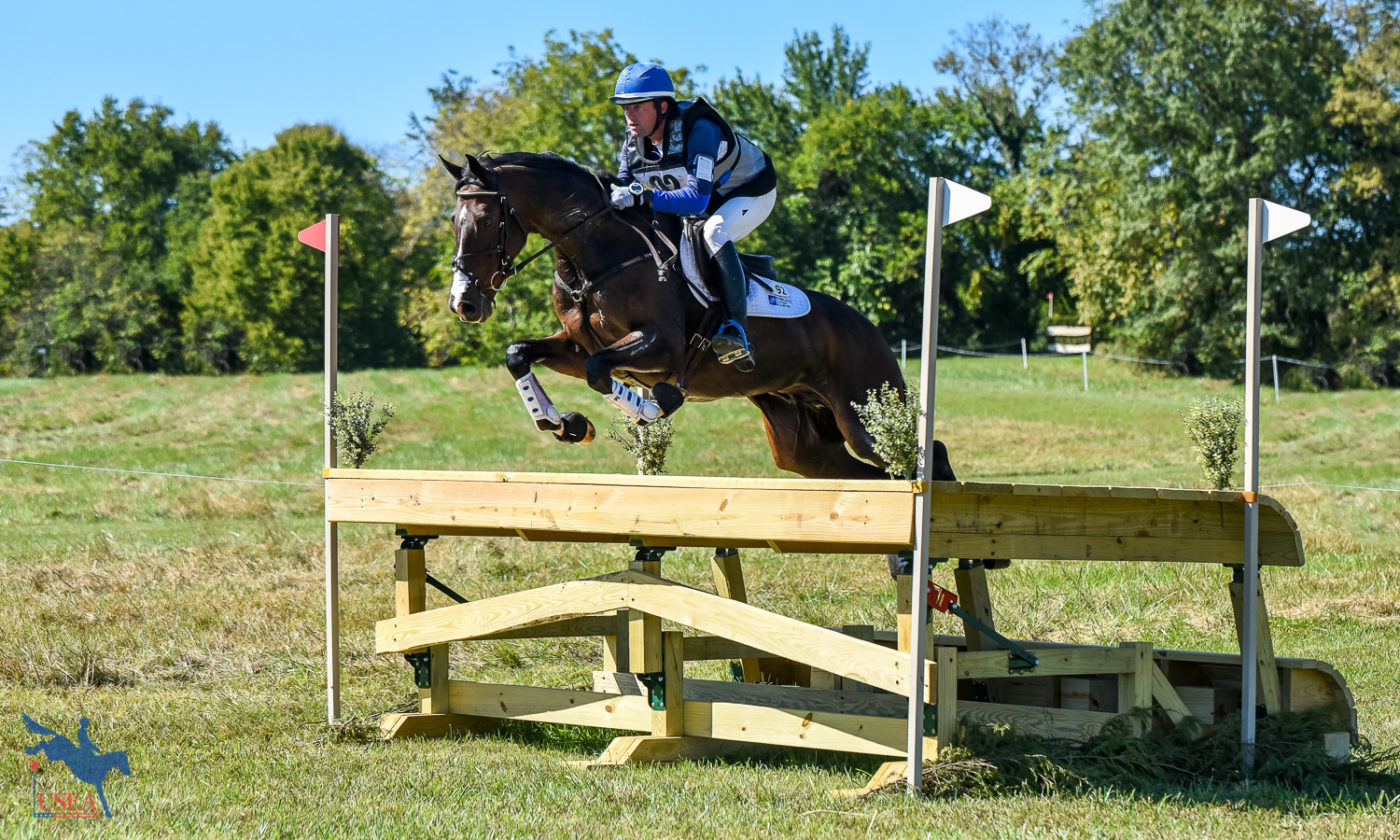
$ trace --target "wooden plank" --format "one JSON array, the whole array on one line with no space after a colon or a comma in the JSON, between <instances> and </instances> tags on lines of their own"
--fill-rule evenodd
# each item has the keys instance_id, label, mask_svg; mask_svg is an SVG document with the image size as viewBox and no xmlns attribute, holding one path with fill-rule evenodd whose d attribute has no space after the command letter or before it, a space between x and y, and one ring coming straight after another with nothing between
<instances>
[{"instance_id":1,"label":"wooden plank","mask_svg":"<svg viewBox=\"0 0 1400 840\"><path fill-rule=\"evenodd\" d=\"M661 646L663 654L663 684L664 708L660 710L652 709L652 736L680 736L685 734L684 695L684 676L683 633L675 630L662 633Z\"/></svg>"},{"instance_id":2,"label":"wooden plank","mask_svg":"<svg viewBox=\"0 0 1400 840\"><path fill-rule=\"evenodd\" d=\"M500 727L498 720L446 713L427 714L417 713L392 713L383 715L379 722L382 737L387 740L415 737L445 737L470 733L490 732Z\"/></svg>"},{"instance_id":3,"label":"wooden plank","mask_svg":"<svg viewBox=\"0 0 1400 840\"><path fill-rule=\"evenodd\" d=\"M1110 674L1131 672L1136 654L1121 648L1087 647L1081 648L1034 650L1041 664L1035 669L1014 672L1010 671L1010 654L1001 650L962 653L958 658L959 678L980 680L1002 677L1020 678L1042 676Z\"/></svg>"},{"instance_id":4,"label":"wooden plank","mask_svg":"<svg viewBox=\"0 0 1400 840\"><path fill-rule=\"evenodd\" d=\"M806 492L815 491L870 491L910 495L914 492L912 482L900 480L777 478L752 478L624 474L465 471L437 470L385 470L340 468L322 470L322 477L330 480L429 481L491 485L521 484L528 485L596 485L638 487L649 490L671 488L712 490L741 489L755 489Z\"/></svg>"},{"instance_id":5,"label":"wooden plank","mask_svg":"<svg viewBox=\"0 0 1400 840\"><path fill-rule=\"evenodd\" d=\"M935 648L936 672L930 684L935 690L936 717L935 746L933 753L924 752L926 760L937 760L938 751L952 744L957 725L958 703L958 679L957 670L959 655L957 648L940 646Z\"/></svg>"},{"instance_id":6,"label":"wooden plank","mask_svg":"<svg viewBox=\"0 0 1400 840\"><path fill-rule=\"evenodd\" d=\"M588 580L567 582L380 621L376 625L376 653L404 653L439 643L480 637L567 616L602 613L627 606L628 585L618 579L619 574Z\"/></svg>"},{"instance_id":7,"label":"wooden plank","mask_svg":"<svg viewBox=\"0 0 1400 840\"><path fill-rule=\"evenodd\" d=\"M426 608L426 579L425 550L421 547L409 549L401 548L395 552L395 614L401 617L421 613ZM420 712L428 715L447 712L446 683L448 679L449 649L447 645L433 645L427 652L429 656L429 687L425 689L419 688Z\"/></svg>"},{"instance_id":8,"label":"wooden plank","mask_svg":"<svg viewBox=\"0 0 1400 840\"><path fill-rule=\"evenodd\" d=\"M773 653L716 636L687 636L684 647L686 661L731 660L738 659L771 657Z\"/></svg>"},{"instance_id":9,"label":"wooden plank","mask_svg":"<svg viewBox=\"0 0 1400 840\"><path fill-rule=\"evenodd\" d=\"M334 522L383 522L420 534L522 535L527 538L607 542L637 541L658 545L758 546L792 550L882 554L912 548L913 482L855 482L760 479L691 479L638 476L582 476L567 474L497 474L335 470L327 472L327 518ZM1243 503L1240 493L1143 488L935 482L933 549L948 556L1022 559L1239 563L1243 532ZM1295 522L1275 500L1260 496L1260 562L1265 565L1301 565L1303 553Z\"/></svg>"},{"instance_id":10,"label":"wooden plank","mask_svg":"<svg viewBox=\"0 0 1400 840\"><path fill-rule=\"evenodd\" d=\"M1277 714L1283 707L1278 672L1274 655L1270 625L1261 583L1257 593L1256 624L1256 660L1258 671L1258 698L1269 714ZM1244 584L1231 582L1229 588L1235 623L1237 639L1243 650L1243 628Z\"/></svg>"},{"instance_id":11,"label":"wooden plank","mask_svg":"<svg viewBox=\"0 0 1400 840\"><path fill-rule=\"evenodd\" d=\"M1151 695L1153 700L1160 705L1168 717L1174 724L1178 724L1187 717L1194 715L1165 675L1162 669L1152 663L1151 670Z\"/></svg>"},{"instance_id":12,"label":"wooden plank","mask_svg":"<svg viewBox=\"0 0 1400 840\"><path fill-rule=\"evenodd\" d=\"M882 489L814 489L809 485L754 486L740 481L731 486L677 486L653 483L593 483L544 481L494 482L416 478L376 478L373 472L327 480L327 516L331 521L410 524L486 534L551 532L578 541L647 539L670 545L766 546L770 543L839 546L878 554L912 543L912 499L907 483L872 482Z\"/></svg>"},{"instance_id":13,"label":"wooden plank","mask_svg":"<svg viewBox=\"0 0 1400 840\"><path fill-rule=\"evenodd\" d=\"M694 701L762 706L768 708L903 719L907 712L908 700L891 694L842 690L821 690L802 687L691 679L686 679L684 689L686 698ZM646 692L634 674L615 672L594 672L593 691L602 693L644 696Z\"/></svg>"},{"instance_id":14,"label":"wooden plank","mask_svg":"<svg viewBox=\"0 0 1400 840\"><path fill-rule=\"evenodd\" d=\"M543 622L474 638L479 641L548 638L598 637L616 636L619 631L619 620L616 615L606 614ZM625 626L621 629L625 637Z\"/></svg>"},{"instance_id":15,"label":"wooden plank","mask_svg":"<svg viewBox=\"0 0 1400 840\"><path fill-rule=\"evenodd\" d=\"M748 602L740 556L737 551L728 551L718 548L711 561L712 574L716 587L716 592L719 596L744 603ZM739 658L742 677L745 682L757 684L761 679L757 658L753 656ZM687 659L689 655L687 647Z\"/></svg>"},{"instance_id":16,"label":"wooden plank","mask_svg":"<svg viewBox=\"0 0 1400 840\"><path fill-rule=\"evenodd\" d=\"M636 609L630 609L625 612L628 621L629 671L646 674L661 672L663 665L661 618ZM628 567L634 571L659 576L661 567L660 560L653 559L632 562Z\"/></svg>"},{"instance_id":17,"label":"wooden plank","mask_svg":"<svg viewBox=\"0 0 1400 840\"><path fill-rule=\"evenodd\" d=\"M1138 708L1151 708L1153 683L1152 673L1155 669L1152 659L1153 648L1149 643L1139 642L1130 642L1119 645L1130 658L1128 668L1119 674L1118 711L1123 714ZM1140 725L1135 723L1134 728L1140 730Z\"/></svg>"},{"instance_id":18,"label":"wooden plank","mask_svg":"<svg viewBox=\"0 0 1400 840\"><path fill-rule=\"evenodd\" d=\"M743 644L769 649L778 656L847 677L896 694L907 694L908 656L872 643L850 638L842 634L678 584L662 578L629 571L625 575L630 585L627 596L629 606L700 631L732 639Z\"/></svg>"},{"instance_id":19,"label":"wooden plank","mask_svg":"<svg viewBox=\"0 0 1400 840\"><path fill-rule=\"evenodd\" d=\"M954 574L958 600L963 609L990 627L996 629L990 598L985 569L980 563L969 568L956 568ZM978 651L996 647L994 643L983 639L982 634L974 625L964 622L964 629L968 651Z\"/></svg>"},{"instance_id":20,"label":"wooden plank","mask_svg":"<svg viewBox=\"0 0 1400 840\"><path fill-rule=\"evenodd\" d=\"M782 746L830 750L878 755L903 755L905 731L904 719L783 710L735 704L686 701L684 722L686 736ZM452 712L471 716L556 723L616 729L646 730L651 724L651 711L644 697L525 686L515 686L453 681L449 684Z\"/></svg>"},{"instance_id":21,"label":"wooden plank","mask_svg":"<svg viewBox=\"0 0 1400 840\"><path fill-rule=\"evenodd\" d=\"M696 759L733 752L734 746L727 742L709 739L681 736L621 736L614 739L596 759L585 762L577 762L575 766L592 767L606 767L648 763L661 763Z\"/></svg>"},{"instance_id":22,"label":"wooden plank","mask_svg":"<svg viewBox=\"0 0 1400 840\"><path fill-rule=\"evenodd\" d=\"M1118 716L1112 713L1050 708L1037 708L959 700L958 722L968 726L1008 727L1015 732L1048 737L1087 740L1097 735L1105 724Z\"/></svg>"}]
</instances>

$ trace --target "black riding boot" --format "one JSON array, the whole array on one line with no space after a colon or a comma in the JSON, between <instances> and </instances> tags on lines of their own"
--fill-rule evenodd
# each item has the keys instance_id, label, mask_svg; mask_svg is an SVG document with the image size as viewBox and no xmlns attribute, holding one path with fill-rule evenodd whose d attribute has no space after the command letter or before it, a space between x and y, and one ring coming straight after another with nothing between
<instances>
[{"instance_id":1,"label":"black riding boot","mask_svg":"<svg viewBox=\"0 0 1400 840\"><path fill-rule=\"evenodd\" d=\"M711 343L721 364L733 364L742 372L749 372L755 368L747 336L747 279L736 249L732 242L726 242L714 256L720 275L721 296L729 317L720 327Z\"/></svg>"}]
</instances>

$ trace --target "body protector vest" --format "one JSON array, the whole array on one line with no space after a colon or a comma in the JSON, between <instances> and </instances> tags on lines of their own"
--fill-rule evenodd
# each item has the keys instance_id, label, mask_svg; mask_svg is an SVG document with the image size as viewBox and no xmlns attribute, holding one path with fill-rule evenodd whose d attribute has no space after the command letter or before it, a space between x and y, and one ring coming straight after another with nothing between
<instances>
[{"instance_id":1,"label":"body protector vest","mask_svg":"<svg viewBox=\"0 0 1400 840\"><path fill-rule=\"evenodd\" d=\"M655 190L668 191L684 188L688 179L687 161L689 156L686 142L696 121L706 118L719 126L722 138L710 180L714 186L707 212L711 212L729 198L739 196L759 196L776 188L776 174L767 155L748 139L737 134L709 103L699 97L677 102L678 114L669 120L664 141L663 156L658 160L650 160L642 152L643 139L629 135L624 145L628 170L637 181Z\"/></svg>"}]
</instances>

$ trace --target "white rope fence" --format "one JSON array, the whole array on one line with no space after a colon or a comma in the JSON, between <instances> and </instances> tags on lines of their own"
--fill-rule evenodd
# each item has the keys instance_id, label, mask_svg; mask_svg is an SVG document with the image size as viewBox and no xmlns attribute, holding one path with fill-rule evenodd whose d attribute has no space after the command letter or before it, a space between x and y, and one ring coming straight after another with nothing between
<instances>
[{"instance_id":1,"label":"white rope fence","mask_svg":"<svg viewBox=\"0 0 1400 840\"><path fill-rule=\"evenodd\" d=\"M1030 358L1070 358L1080 355L1084 368L1084 391L1089 391L1087 359L1091 356L1119 361L1141 364L1173 367L1187 374L1185 363L1176 361L1126 356L1087 349L1071 353L1052 352L1028 353L1026 339L1021 339L1021 353L1008 353L992 352L997 347L1015 346L1011 343L993 345L986 349L978 350L948 346L940 344L936 346L939 352L954 355L987 358L1022 358L1024 368L1028 368ZM1335 370L1334 366L1323 363L1309 362L1275 354L1265 358L1271 362L1276 405L1280 402L1280 390L1278 370L1279 362L1318 369ZM910 354L921 355L922 345L901 341L899 348L890 348L899 354L901 366L906 365ZM1236 359L1235 364L1245 364L1245 359Z\"/></svg>"}]
</instances>

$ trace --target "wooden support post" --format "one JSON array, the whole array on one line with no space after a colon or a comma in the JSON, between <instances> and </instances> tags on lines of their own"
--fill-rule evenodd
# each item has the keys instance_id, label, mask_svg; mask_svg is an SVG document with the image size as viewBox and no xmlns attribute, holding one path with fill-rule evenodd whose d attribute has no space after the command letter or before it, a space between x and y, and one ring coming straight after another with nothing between
<instances>
[{"instance_id":1,"label":"wooden support post","mask_svg":"<svg viewBox=\"0 0 1400 840\"><path fill-rule=\"evenodd\" d=\"M650 615L637 610L628 610L628 668L630 672L641 674L660 673L663 667L661 620L658 616ZM661 571L660 552L652 549L638 549L636 559L630 563L630 570L659 576Z\"/></svg>"},{"instance_id":2,"label":"wooden support post","mask_svg":"<svg viewBox=\"0 0 1400 840\"><path fill-rule=\"evenodd\" d=\"M936 745L932 754L925 756L930 759L936 759L940 751L950 746L956 733L957 713L957 665L958 649L950 646L940 646L935 648L936 673L931 683L936 686L935 697L937 722L935 731Z\"/></svg>"},{"instance_id":3,"label":"wooden support post","mask_svg":"<svg viewBox=\"0 0 1400 840\"><path fill-rule=\"evenodd\" d=\"M628 616L625 611L620 611L611 615L615 620L617 632L613 634L604 636L602 641L603 671L616 672L628 671L628 633L629 625Z\"/></svg>"},{"instance_id":4,"label":"wooden support post","mask_svg":"<svg viewBox=\"0 0 1400 840\"><path fill-rule=\"evenodd\" d=\"M995 625L986 576L985 567L979 562L960 561L955 571L955 583L959 602L962 608L988 626L995 629ZM975 626L964 622L964 630L968 651L995 649L996 645L983 638L982 634Z\"/></svg>"},{"instance_id":5,"label":"wooden support post","mask_svg":"<svg viewBox=\"0 0 1400 840\"><path fill-rule=\"evenodd\" d=\"M652 709L652 736L671 737L685 735L684 682L684 654L683 631L667 631L662 633L663 668L662 666L664 709Z\"/></svg>"},{"instance_id":6,"label":"wooden support post","mask_svg":"<svg viewBox=\"0 0 1400 840\"><path fill-rule=\"evenodd\" d=\"M426 578L424 538L406 537L400 549L395 552L395 598L396 616L400 617L425 611L426 607ZM425 714L447 713L448 709L448 660L449 648L446 643L429 647L431 681L429 688L420 688L420 711Z\"/></svg>"},{"instance_id":7,"label":"wooden support post","mask_svg":"<svg viewBox=\"0 0 1400 840\"><path fill-rule=\"evenodd\" d=\"M717 595L747 604L746 590L739 553L737 549L716 548L711 564ZM739 660L744 683L758 683L762 681L758 658L744 658Z\"/></svg>"},{"instance_id":8,"label":"wooden support post","mask_svg":"<svg viewBox=\"0 0 1400 840\"><path fill-rule=\"evenodd\" d=\"M1281 690L1272 642L1269 619L1261 584L1257 593L1257 629L1256 661L1259 677L1259 699L1271 715L1281 711ZM1244 614L1244 585L1239 575L1229 586L1237 637L1243 642Z\"/></svg>"},{"instance_id":9,"label":"wooden support post","mask_svg":"<svg viewBox=\"0 0 1400 840\"><path fill-rule=\"evenodd\" d=\"M895 577L896 593L897 651L906 653L911 650L912 636L911 638L912 575L903 574Z\"/></svg>"},{"instance_id":10,"label":"wooden support post","mask_svg":"<svg viewBox=\"0 0 1400 840\"><path fill-rule=\"evenodd\" d=\"M1152 657L1153 649L1151 644L1143 642L1121 643L1120 648L1131 651L1130 658L1131 671L1119 673L1118 714L1125 714L1137 708L1151 708L1153 691L1155 664ZM1136 724L1134 728L1137 734L1141 734L1142 727Z\"/></svg>"}]
</instances>

